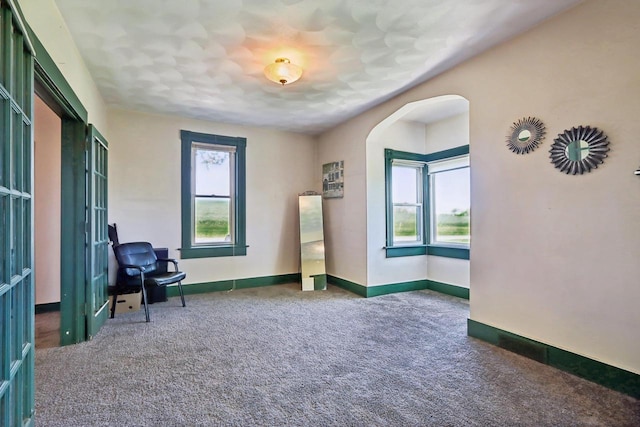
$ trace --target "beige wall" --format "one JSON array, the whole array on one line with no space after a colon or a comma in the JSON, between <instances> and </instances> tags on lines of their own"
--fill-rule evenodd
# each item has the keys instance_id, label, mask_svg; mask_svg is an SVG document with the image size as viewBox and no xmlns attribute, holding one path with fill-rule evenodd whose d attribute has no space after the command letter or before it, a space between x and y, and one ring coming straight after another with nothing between
<instances>
[{"instance_id":1,"label":"beige wall","mask_svg":"<svg viewBox=\"0 0 640 427\"><path fill-rule=\"evenodd\" d=\"M318 164L315 168L317 182L322 183L321 168L323 164L336 161L344 160L344 198L325 199L323 207L323 214L325 225L325 252L327 273L356 283L363 284L367 282L366 237L367 228L366 221L366 194L363 190L366 184L365 165L365 146L355 142L363 138L360 127L341 125L319 137L320 150L318 154Z\"/></svg>"},{"instance_id":2,"label":"beige wall","mask_svg":"<svg viewBox=\"0 0 640 427\"><path fill-rule=\"evenodd\" d=\"M64 76L87 111L89 122L95 125L108 141L109 139L107 125L106 106L82 58L56 5L54 0L17 0L27 22Z\"/></svg>"},{"instance_id":3,"label":"beige wall","mask_svg":"<svg viewBox=\"0 0 640 427\"><path fill-rule=\"evenodd\" d=\"M61 119L36 96L34 108L34 219L35 226L34 235L35 267L35 298L36 304L42 304L60 301L60 254L61 222Z\"/></svg>"},{"instance_id":4,"label":"beige wall","mask_svg":"<svg viewBox=\"0 0 640 427\"><path fill-rule=\"evenodd\" d=\"M425 135L427 146L427 153L436 152L469 144L469 113L467 112L430 123L426 126Z\"/></svg>"},{"instance_id":5,"label":"beige wall","mask_svg":"<svg viewBox=\"0 0 640 427\"><path fill-rule=\"evenodd\" d=\"M423 123L399 120L388 126L374 137L369 139L367 145L367 168L366 172L367 186L367 281L359 284L372 286L425 279L427 274L427 256L421 256L386 258L386 252L383 248L386 244L385 161L384 152L386 148L417 153L426 153L425 127Z\"/></svg>"},{"instance_id":6,"label":"beige wall","mask_svg":"<svg viewBox=\"0 0 640 427\"><path fill-rule=\"evenodd\" d=\"M229 136L239 136L247 139L247 245L247 256L181 260L179 265L187 274L187 283L199 283L241 278L269 276L299 272L299 240L297 208L297 194L309 190L317 190L316 173L316 146L312 137L294 133L118 110L109 112L109 128L113 131L110 142L109 221L117 224L121 242L141 240L150 241L155 247L169 247L171 256L181 258L177 249L181 244L180 176L180 129Z\"/></svg>"},{"instance_id":7,"label":"beige wall","mask_svg":"<svg viewBox=\"0 0 640 427\"><path fill-rule=\"evenodd\" d=\"M459 94L470 101L470 148L472 173L471 319L485 323L640 374L640 342L636 336L640 320L638 278L640 274L640 215L639 180L633 173L640 161L640 145L636 140L640 111L639 82L640 56L634 54L640 41L640 3L615 0L588 1L521 36L471 60L347 122L320 137L319 160L357 152L348 167L360 172L365 166L365 140L373 127L406 103L450 93ZM548 150L556 134L577 125L590 125L604 130L610 138L612 151L602 167L581 177L561 174L550 163ZM544 120L548 134L542 146L529 155L516 155L505 147L505 136L515 120L532 115ZM366 203L366 183L361 179L345 179L345 210L357 212L344 220L352 231L349 244L359 252L366 250L367 236L360 224L366 221L361 203ZM335 262L328 264L328 273L362 283L367 268L357 256L351 267ZM342 247L345 238L341 230L331 228L327 240L333 244L326 249L334 258L348 259L351 252ZM342 213L330 207L325 215L332 223Z\"/></svg>"}]
</instances>

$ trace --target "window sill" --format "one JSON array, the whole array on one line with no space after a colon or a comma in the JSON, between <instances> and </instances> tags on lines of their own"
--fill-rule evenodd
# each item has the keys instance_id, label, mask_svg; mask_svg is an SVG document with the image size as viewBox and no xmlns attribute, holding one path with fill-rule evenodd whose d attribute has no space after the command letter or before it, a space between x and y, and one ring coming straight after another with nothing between
<instances>
[{"instance_id":1,"label":"window sill","mask_svg":"<svg viewBox=\"0 0 640 427\"><path fill-rule=\"evenodd\" d=\"M413 256L427 255L469 260L470 258L470 252L469 248L465 248L439 245L409 245L405 246L396 246L384 247L387 258Z\"/></svg>"},{"instance_id":2,"label":"window sill","mask_svg":"<svg viewBox=\"0 0 640 427\"><path fill-rule=\"evenodd\" d=\"M242 256L246 256L246 250L248 246L240 245L232 246L232 245L225 246L209 246L180 248L181 255L181 259L203 258L212 257Z\"/></svg>"},{"instance_id":3,"label":"window sill","mask_svg":"<svg viewBox=\"0 0 640 427\"><path fill-rule=\"evenodd\" d=\"M427 253L428 255L444 257L460 259L469 260L470 258L470 248L439 245L427 245Z\"/></svg>"},{"instance_id":4,"label":"window sill","mask_svg":"<svg viewBox=\"0 0 640 427\"><path fill-rule=\"evenodd\" d=\"M397 246L388 246L384 248L386 252L386 258L413 256L427 255L427 245L399 245Z\"/></svg>"}]
</instances>

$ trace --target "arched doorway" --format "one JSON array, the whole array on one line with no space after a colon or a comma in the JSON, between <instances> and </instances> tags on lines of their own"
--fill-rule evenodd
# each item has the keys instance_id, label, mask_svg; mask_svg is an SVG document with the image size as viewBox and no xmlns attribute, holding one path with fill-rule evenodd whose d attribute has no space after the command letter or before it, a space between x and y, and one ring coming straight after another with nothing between
<instances>
[{"instance_id":1,"label":"arched doorway","mask_svg":"<svg viewBox=\"0 0 640 427\"><path fill-rule=\"evenodd\" d=\"M410 284L407 289L441 287L458 296L468 297L469 281L470 212L469 199L469 100L457 95L445 95L406 104L373 128L367 138L367 286ZM452 190L442 191L443 186L451 188L456 179L464 181L466 175L466 186ZM392 177L394 171L410 178L402 184L398 175L394 185ZM435 206L444 207L447 211L438 210ZM465 175L455 179L452 175ZM448 173L455 170L467 172ZM456 200L466 198L467 202ZM404 215L404 221L397 219ZM460 233L457 237L451 233Z\"/></svg>"}]
</instances>

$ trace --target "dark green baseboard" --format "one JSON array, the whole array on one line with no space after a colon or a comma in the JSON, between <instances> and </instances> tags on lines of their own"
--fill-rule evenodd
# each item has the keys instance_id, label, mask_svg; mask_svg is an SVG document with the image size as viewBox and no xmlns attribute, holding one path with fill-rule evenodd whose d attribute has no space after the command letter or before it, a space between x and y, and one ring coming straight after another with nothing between
<instances>
[{"instance_id":1,"label":"dark green baseboard","mask_svg":"<svg viewBox=\"0 0 640 427\"><path fill-rule=\"evenodd\" d=\"M60 310L60 302L55 302L51 303L39 304L35 305L35 314L38 314L50 312L59 312Z\"/></svg>"},{"instance_id":2,"label":"dark green baseboard","mask_svg":"<svg viewBox=\"0 0 640 427\"><path fill-rule=\"evenodd\" d=\"M327 279L328 283L334 285L351 292L363 297L367 297L366 287L350 281L344 279L329 275L327 275Z\"/></svg>"},{"instance_id":3,"label":"dark green baseboard","mask_svg":"<svg viewBox=\"0 0 640 427\"><path fill-rule=\"evenodd\" d=\"M546 344L517 335L479 322L468 319L468 335L517 353L556 368L636 398L640 400L640 375Z\"/></svg>"},{"instance_id":4,"label":"dark green baseboard","mask_svg":"<svg viewBox=\"0 0 640 427\"><path fill-rule=\"evenodd\" d=\"M183 285L183 290L186 295L193 294L221 291L228 291L232 289L240 289L269 286L302 281L300 273L289 274L249 278L192 284L187 284ZM179 292L177 286L167 286L167 296L171 297L178 296Z\"/></svg>"},{"instance_id":5,"label":"dark green baseboard","mask_svg":"<svg viewBox=\"0 0 640 427\"><path fill-rule=\"evenodd\" d=\"M428 288L427 289L468 300L469 300L470 296L470 292L469 288L448 284L431 280L427 280L428 284Z\"/></svg>"},{"instance_id":6,"label":"dark green baseboard","mask_svg":"<svg viewBox=\"0 0 640 427\"><path fill-rule=\"evenodd\" d=\"M334 285L364 297L372 297L394 293L421 290L431 290L469 300L469 289L462 287L429 280L422 280L414 281L367 287L344 279L329 275L328 282Z\"/></svg>"},{"instance_id":7,"label":"dark green baseboard","mask_svg":"<svg viewBox=\"0 0 640 427\"><path fill-rule=\"evenodd\" d=\"M401 292L427 289L469 300L469 289L457 286L429 280L424 280L383 285L370 287L366 287L350 281L333 276L327 275L327 282L364 297L371 297ZM261 277L219 281L183 285L184 294L193 294L213 292L276 285L295 282L301 282L300 272L282 275ZM176 285L167 287L167 296L172 297L180 295Z\"/></svg>"}]
</instances>

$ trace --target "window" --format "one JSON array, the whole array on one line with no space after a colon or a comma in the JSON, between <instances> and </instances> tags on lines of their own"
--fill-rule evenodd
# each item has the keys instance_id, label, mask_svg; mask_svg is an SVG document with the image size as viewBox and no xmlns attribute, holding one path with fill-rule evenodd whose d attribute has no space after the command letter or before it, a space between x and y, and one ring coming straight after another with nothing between
<instances>
[{"instance_id":1,"label":"window","mask_svg":"<svg viewBox=\"0 0 640 427\"><path fill-rule=\"evenodd\" d=\"M430 210L431 225L430 244L469 246L470 240L470 175L469 160L468 155L451 159L433 162L427 164L430 187Z\"/></svg>"},{"instance_id":2,"label":"window","mask_svg":"<svg viewBox=\"0 0 640 427\"><path fill-rule=\"evenodd\" d=\"M426 254L465 259L469 259L470 229L470 184L468 145L425 155L386 149L385 154L387 217L387 243L385 248L387 257L422 255Z\"/></svg>"},{"instance_id":3,"label":"window","mask_svg":"<svg viewBox=\"0 0 640 427\"><path fill-rule=\"evenodd\" d=\"M423 244L423 197L424 193L423 188L423 174L424 164L418 164L401 161L392 161L392 192L393 214L392 232L394 245L419 244Z\"/></svg>"},{"instance_id":4,"label":"window","mask_svg":"<svg viewBox=\"0 0 640 427\"><path fill-rule=\"evenodd\" d=\"M182 144L182 240L181 257L188 258L246 255L245 220L245 161L246 139L192 132L183 130L181 134Z\"/></svg>"}]
</instances>

